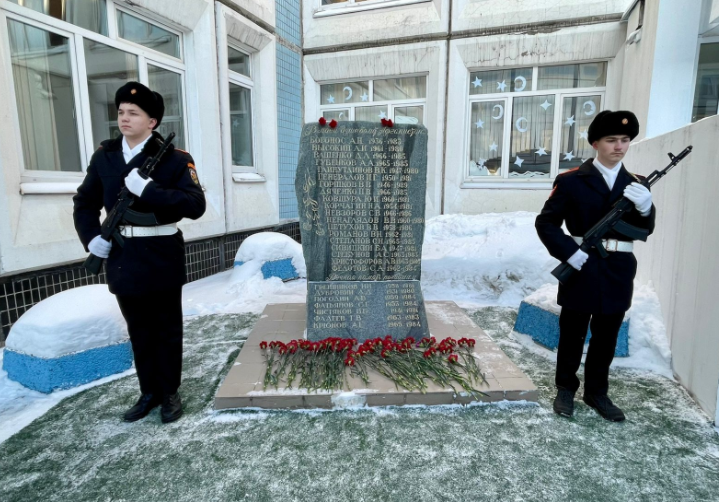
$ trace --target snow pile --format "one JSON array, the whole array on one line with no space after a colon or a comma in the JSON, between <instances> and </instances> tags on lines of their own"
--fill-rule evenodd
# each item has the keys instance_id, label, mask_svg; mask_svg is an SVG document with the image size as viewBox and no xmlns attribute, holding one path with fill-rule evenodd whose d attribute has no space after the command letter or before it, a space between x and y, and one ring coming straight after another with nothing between
<instances>
[{"instance_id":1,"label":"snow pile","mask_svg":"<svg viewBox=\"0 0 719 502\"><path fill-rule=\"evenodd\" d=\"M90 285L72 289L52 296L40 302L24 313L11 329L6 344L7 349L20 353L46 359L54 359L65 355L128 341L126 325L114 296L109 291L107 285Z\"/></svg>"},{"instance_id":2,"label":"snow pile","mask_svg":"<svg viewBox=\"0 0 719 502\"><path fill-rule=\"evenodd\" d=\"M284 283L281 279L275 277L264 279L259 266L251 266L253 262L249 262L233 271L227 271L184 286L183 291L183 314L187 316L233 313L261 313L268 303L304 303L306 299L307 282L303 279Z\"/></svg>"},{"instance_id":3,"label":"snow pile","mask_svg":"<svg viewBox=\"0 0 719 502\"><path fill-rule=\"evenodd\" d=\"M632 306L625 316L630 319L629 326L629 357L615 357L612 363L612 367L630 368L651 371L673 379L671 367L671 353L662 316L658 297L651 284L641 285L635 282ZM546 284L524 300L558 315L562 309L556 303L556 284ZM547 349L534 342L531 337L514 331L511 335L532 351L542 355L556 362L556 352Z\"/></svg>"},{"instance_id":4,"label":"snow pile","mask_svg":"<svg viewBox=\"0 0 719 502\"><path fill-rule=\"evenodd\" d=\"M648 370L673 378L673 373L671 369L671 351L661 311L659 299L651 283L642 285L635 282L632 305L626 316L630 317L629 334L629 350L630 356L621 360L615 359L612 366L617 367L623 367Z\"/></svg>"},{"instance_id":5,"label":"snow pile","mask_svg":"<svg viewBox=\"0 0 719 502\"><path fill-rule=\"evenodd\" d=\"M422 287L426 300L453 300L461 305L470 306L492 305L517 307L523 298L544 284L552 281L551 271L559 262L550 256L538 238L534 225L536 213L524 212L474 215L443 215L428 220L426 224L422 266Z\"/></svg>"},{"instance_id":6,"label":"snow pile","mask_svg":"<svg viewBox=\"0 0 719 502\"><path fill-rule=\"evenodd\" d=\"M235 263L240 262L245 264L237 269L241 269L250 262L254 262L255 267L259 261L258 270L265 262L289 259L300 277L306 277L306 267L302 251L302 246L290 237L284 234L273 232L261 232L247 237L242 243L235 257Z\"/></svg>"},{"instance_id":7,"label":"snow pile","mask_svg":"<svg viewBox=\"0 0 719 502\"><path fill-rule=\"evenodd\" d=\"M548 283L543 285L524 299L525 302L538 307L553 314L558 315L561 313L561 307L557 303L557 297L558 287L556 282L554 283Z\"/></svg>"}]
</instances>

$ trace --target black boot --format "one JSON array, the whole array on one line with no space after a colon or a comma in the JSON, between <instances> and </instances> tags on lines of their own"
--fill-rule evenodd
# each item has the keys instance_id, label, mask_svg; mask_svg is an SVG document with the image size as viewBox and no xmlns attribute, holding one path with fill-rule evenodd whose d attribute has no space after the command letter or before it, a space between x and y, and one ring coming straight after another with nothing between
<instances>
[{"instance_id":1,"label":"black boot","mask_svg":"<svg viewBox=\"0 0 719 502\"><path fill-rule=\"evenodd\" d=\"M126 422L133 422L141 419L149 414L151 410L158 406L161 402L158 396L151 394L142 394L136 404L126 412L123 417Z\"/></svg>"},{"instance_id":2,"label":"black boot","mask_svg":"<svg viewBox=\"0 0 719 502\"><path fill-rule=\"evenodd\" d=\"M183 413L182 405L179 393L173 393L175 394L165 396L162 403L161 414L161 419L162 423L167 423L172 422L180 418Z\"/></svg>"},{"instance_id":3,"label":"black boot","mask_svg":"<svg viewBox=\"0 0 719 502\"><path fill-rule=\"evenodd\" d=\"M574 407L574 399L575 393L565 388L559 387L557 395L553 403L554 412L561 416L570 417L573 415Z\"/></svg>"},{"instance_id":4,"label":"black boot","mask_svg":"<svg viewBox=\"0 0 719 502\"><path fill-rule=\"evenodd\" d=\"M625 416L621 409L614 405L606 394L600 395L588 394L585 392L583 396L583 400L586 404L594 409L605 419L614 422L620 422L625 420Z\"/></svg>"}]
</instances>

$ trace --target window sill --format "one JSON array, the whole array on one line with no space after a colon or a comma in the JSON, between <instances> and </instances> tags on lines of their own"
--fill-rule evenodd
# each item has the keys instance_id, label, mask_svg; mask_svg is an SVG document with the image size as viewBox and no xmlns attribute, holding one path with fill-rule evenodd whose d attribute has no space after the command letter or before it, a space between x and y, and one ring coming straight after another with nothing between
<instances>
[{"instance_id":1,"label":"window sill","mask_svg":"<svg viewBox=\"0 0 719 502\"><path fill-rule=\"evenodd\" d=\"M251 173L233 173L232 176L233 182L238 183L262 183L266 182L266 178L264 176L257 173Z\"/></svg>"},{"instance_id":2,"label":"window sill","mask_svg":"<svg viewBox=\"0 0 719 502\"><path fill-rule=\"evenodd\" d=\"M389 0L385 2L372 3L364 5L352 4L353 5L334 6L330 7L326 6L322 7L312 15L315 18L320 18L352 13L392 7L408 5L428 2L432 0Z\"/></svg>"},{"instance_id":3,"label":"window sill","mask_svg":"<svg viewBox=\"0 0 719 502\"><path fill-rule=\"evenodd\" d=\"M548 181L529 181L525 182L513 181L478 181L469 179L460 184L460 189L502 189L549 190L552 188L554 180Z\"/></svg>"},{"instance_id":4,"label":"window sill","mask_svg":"<svg viewBox=\"0 0 719 502\"><path fill-rule=\"evenodd\" d=\"M81 180L74 182L24 182L20 184L20 194L23 195L48 194L73 194L77 193L77 189L83 181Z\"/></svg>"}]
</instances>

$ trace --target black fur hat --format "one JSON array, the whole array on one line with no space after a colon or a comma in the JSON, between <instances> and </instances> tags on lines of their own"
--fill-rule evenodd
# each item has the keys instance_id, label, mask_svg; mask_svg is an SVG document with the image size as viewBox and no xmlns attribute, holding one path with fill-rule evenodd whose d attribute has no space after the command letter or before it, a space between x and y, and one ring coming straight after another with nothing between
<instances>
[{"instance_id":1,"label":"black fur hat","mask_svg":"<svg viewBox=\"0 0 719 502\"><path fill-rule=\"evenodd\" d=\"M632 141L639 133L639 123L635 114L630 111L618 111L614 112L606 110L599 113L592 122L588 129L588 142L592 144L604 137L612 135L628 135Z\"/></svg>"},{"instance_id":2,"label":"black fur hat","mask_svg":"<svg viewBox=\"0 0 719 502\"><path fill-rule=\"evenodd\" d=\"M128 82L117 90L115 97L115 103L118 110L121 103L131 103L137 105L151 117L156 119L157 123L153 129L156 129L161 123L164 113L164 101L162 97L159 93L152 91L144 85L138 82Z\"/></svg>"}]
</instances>

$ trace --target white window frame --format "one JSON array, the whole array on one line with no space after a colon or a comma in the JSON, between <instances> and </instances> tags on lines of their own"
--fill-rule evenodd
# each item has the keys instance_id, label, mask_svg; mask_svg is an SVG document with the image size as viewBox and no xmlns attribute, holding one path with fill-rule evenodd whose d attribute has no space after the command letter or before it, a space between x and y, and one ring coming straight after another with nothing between
<instances>
[{"instance_id":1,"label":"white window frame","mask_svg":"<svg viewBox=\"0 0 719 502\"><path fill-rule=\"evenodd\" d=\"M348 0L345 2L327 5L322 5L322 0L316 0L313 14L315 18L372 10L380 8L385 8L416 4L428 2L433 0L369 0L358 2L355 0Z\"/></svg>"},{"instance_id":2,"label":"white window frame","mask_svg":"<svg viewBox=\"0 0 719 502\"><path fill-rule=\"evenodd\" d=\"M184 137L185 145L189 144L188 116L184 34L162 22L131 9L119 6L112 0L106 0L108 31L108 36L102 35L31 9L4 0L0 0L0 21L6 25L8 18L69 38L70 56L75 104L75 113L80 149L81 170L73 172L30 170L26 169L22 144L18 144L18 156L22 159L21 176L21 184L36 183L73 183L85 176L87 164L97 147L93 142L85 57L83 39L89 39L111 47L137 56L140 82L148 84L147 64L150 64L180 74L182 81L182 98ZM180 53L183 58L179 59L118 37L116 9L122 10L133 16L177 34L180 38ZM0 43L1 50L5 51L5 58L8 62L7 74L12 75L10 52L9 46L4 38ZM20 131L18 114L16 110L13 117L15 131ZM9 82L12 102L16 102L14 82ZM53 193L50 186L46 193ZM5 28L0 33L8 33ZM27 194L33 191L28 187Z\"/></svg>"},{"instance_id":3,"label":"white window frame","mask_svg":"<svg viewBox=\"0 0 719 502\"><path fill-rule=\"evenodd\" d=\"M397 108L411 106L422 106L423 125L425 123L426 117L426 98L399 100L386 100L374 101L374 81L396 78L424 77L428 79L428 74L424 73L418 73L416 74L407 74L385 77L386 76L379 77L344 80L339 80L325 81L317 83L318 97L319 95L321 100L321 85L336 84L347 84L357 82L369 82L368 92L369 100L365 101L346 103L324 105L320 103L318 119L323 116L323 112L332 111L350 110L350 116L348 120L355 121L356 108L380 106L388 106L388 118L395 120L394 110ZM381 122L378 116L377 123ZM425 96L428 95L425 88ZM427 85L427 80L425 80L425 85Z\"/></svg>"},{"instance_id":4,"label":"white window frame","mask_svg":"<svg viewBox=\"0 0 719 502\"><path fill-rule=\"evenodd\" d=\"M519 66L515 67L485 68L468 69L465 88L468 98L465 113L465 139L463 177L465 181L461 184L463 188L549 188L558 174L560 156L565 152L559 152L563 125L564 99L568 97L599 96L601 105L597 112L603 111L606 101L606 86L537 90L538 82L539 66L532 66L532 89L528 91L481 94L473 95L469 94L470 76L474 72L528 68L528 66ZM558 152L552 156L549 177L525 179L509 177L510 161L513 106L515 97L549 96L554 94L554 126L552 140L552 152ZM501 176L478 176L469 174L469 165L472 129L470 124L472 104L476 102L497 101L506 101L504 113L505 122L503 134ZM565 66L597 62L607 63L607 81L609 81L609 62L605 60L557 63L545 66Z\"/></svg>"},{"instance_id":5,"label":"white window frame","mask_svg":"<svg viewBox=\"0 0 719 502\"><path fill-rule=\"evenodd\" d=\"M247 48L243 45L227 37L227 46L244 54L248 59L249 77L240 73L230 70L228 58L225 58L224 64L227 65L227 72L229 84L233 84L244 88L250 90L250 98L251 114L250 118L252 135L251 139L252 147L252 166L243 166L232 164L232 173L257 173L257 155L255 109L256 109L255 102L254 81L251 79L254 73L253 68L254 57L251 50ZM228 124L231 119L230 110L227 106ZM230 134L228 147L231 152L231 143L232 139ZM227 86L228 100L229 105L229 85Z\"/></svg>"},{"instance_id":6,"label":"white window frame","mask_svg":"<svg viewBox=\"0 0 719 502\"><path fill-rule=\"evenodd\" d=\"M710 37L699 37L698 39L694 65L692 85L693 92L692 97L692 108L689 113L690 119L690 123L694 123L693 118L693 112L694 100L696 97L696 89L698 74L698 69L701 47L702 45L707 44L714 44L719 43L719 36L712 36ZM715 115L719 115L719 105L717 111Z\"/></svg>"}]
</instances>

